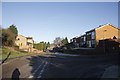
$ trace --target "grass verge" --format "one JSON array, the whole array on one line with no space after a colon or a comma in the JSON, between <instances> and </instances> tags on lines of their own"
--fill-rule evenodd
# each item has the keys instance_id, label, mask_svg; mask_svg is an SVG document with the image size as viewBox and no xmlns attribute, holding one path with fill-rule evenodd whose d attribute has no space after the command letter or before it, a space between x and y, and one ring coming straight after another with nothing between
<instances>
[{"instance_id":1,"label":"grass verge","mask_svg":"<svg viewBox=\"0 0 120 80\"><path fill-rule=\"evenodd\" d=\"M27 56L27 55L32 55L36 53L20 52L20 51L16 51L16 50L8 49L8 48L0 48L0 61L2 61L5 60L7 58L7 59L10 59L10 58L16 58L16 57L20 57L20 56ZM39 55L43 55L44 53L40 53ZM8 55L10 55L8 56ZM10 53L10 54L9 54ZM7 57L8 57L8 58Z\"/></svg>"}]
</instances>

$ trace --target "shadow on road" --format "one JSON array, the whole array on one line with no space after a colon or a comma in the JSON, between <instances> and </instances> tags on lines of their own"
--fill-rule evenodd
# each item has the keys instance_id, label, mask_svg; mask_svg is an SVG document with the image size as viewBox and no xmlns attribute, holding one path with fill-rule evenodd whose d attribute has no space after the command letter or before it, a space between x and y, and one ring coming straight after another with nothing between
<instances>
[{"instance_id":1,"label":"shadow on road","mask_svg":"<svg viewBox=\"0 0 120 80\"><path fill-rule=\"evenodd\" d=\"M33 67L32 68L31 73L33 77L34 78L38 78L40 74L40 72L44 65L44 59L48 58L47 57L41 56L31 56L31 58L26 58L30 61L29 66Z\"/></svg>"},{"instance_id":2,"label":"shadow on road","mask_svg":"<svg viewBox=\"0 0 120 80\"><path fill-rule=\"evenodd\" d=\"M17 68L13 71L12 76L12 80L19 80L19 76L21 75L19 69Z\"/></svg>"},{"instance_id":3,"label":"shadow on road","mask_svg":"<svg viewBox=\"0 0 120 80\"><path fill-rule=\"evenodd\" d=\"M108 55L110 56L104 56L106 55L100 56L66 56L58 55L54 58L53 57L37 56L30 56L32 57L27 59L30 60L29 66L33 67L32 68L31 72L34 78L38 78L40 75L44 78L98 78L100 79L107 67L108 68L110 66L114 65L118 65L118 56L114 55L115 56ZM45 66L44 67L46 60L48 63L47 68L44 68ZM42 69L44 69L44 73L40 73L42 72Z\"/></svg>"}]
</instances>

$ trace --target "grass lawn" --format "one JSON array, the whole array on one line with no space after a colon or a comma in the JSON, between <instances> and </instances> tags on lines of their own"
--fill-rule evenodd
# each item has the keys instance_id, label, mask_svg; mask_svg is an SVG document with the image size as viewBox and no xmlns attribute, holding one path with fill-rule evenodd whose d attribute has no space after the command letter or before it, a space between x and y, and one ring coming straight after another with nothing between
<instances>
[{"instance_id":1,"label":"grass lawn","mask_svg":"<svg viewBox=\"0 0 120 80\"><path fill-rule=\"evenodd\" d=\"M32 53L22 52L18 51L9 49L7 48L0 48L0 60L5 60L7 57L9 53L10 52L11 52L10 57L9 55L8 59L17 57L22 56L31 55L36 53ZM42 52L42 54L43 54L43 53Z\"/></svg>"},{"instance_id":2,"label":"grass lawn","mask_svg":"<svg viewBox=\"0 0 120 80\"><path fill-rule=\"evenodd\" d=\"M0 48L0 60L2 60L2 48Z\"/></svg>"},{"instance_id":3,"label":"grass lawn","mask_svg":"<svg viewBox=\"0 0 120 80\"><path fill-rule=\"evenodd\" d=\"M22 56L33 55L33 54L41 56L48 54L54 54L50 52L44 52L38 53L34 53L22 52L11 49L5 48L1 48L0 46L0 61L2 61L6 59L8 55L9 55L8 59L17 57ZM10 56L9 53L9 52L11 52Z\"/></svg>"},{"instance_id":4,"label":"grass lawn","mask_svg":"<svg viewBox=\"0 0 120 80\"><path fill-rule=\"evenodd\" d=\"M6 58L7 58L7 57L9 53L10 52L11 52L10 56L8 58L14 58L15 57L27 55L30 53L26 53L13 50L6 48L0 48L1 51L0 56L0 60L4 60Z\"/></svg>"}]
</instances>

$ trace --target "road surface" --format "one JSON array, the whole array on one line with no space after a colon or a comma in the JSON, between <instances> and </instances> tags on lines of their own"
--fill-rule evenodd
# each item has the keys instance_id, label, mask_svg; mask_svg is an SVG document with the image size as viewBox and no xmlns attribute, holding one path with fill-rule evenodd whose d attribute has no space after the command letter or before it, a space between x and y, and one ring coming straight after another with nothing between
<instances>
[{"instance_id":1,"label":"road surface","mask_svg":"<svg viewBox=\"0 0 120 80\"><path fill-rule=\"evenodd\" d=\"M54 54L48 54L41 56L36 55L32 56L27 56L13 59L8 61L1 65L0 66L1 68L2 66L2 79L9 78L37 78L35 79L40 78L105 78L107 76L105 72L111 66L118 66L118 57L116 56L98 56L76 55L68 54L56 53ZM117 74L117 70L115 70L113 71L115 75ZM112 77L114 77L113 75ZM116 79L116 76L115 77Z\"/></svg>"}]
</instances>

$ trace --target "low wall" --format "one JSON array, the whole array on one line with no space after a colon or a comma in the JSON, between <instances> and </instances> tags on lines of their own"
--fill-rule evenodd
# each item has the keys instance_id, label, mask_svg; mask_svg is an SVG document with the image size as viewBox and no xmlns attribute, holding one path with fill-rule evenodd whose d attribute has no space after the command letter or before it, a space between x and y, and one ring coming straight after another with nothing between
<instances>
[{"instance_id":1,"label":"low wall","mask_svg":"<svg viewBox=\"0 0 120 80\"><path fill-rule=\"evenodd\" d=\"M67 50L63 50L63 53L76 54L88 55L92 55L96 54L97 55L104 54L104 50L100 48L99 49L97 48L95 49L75 49Z\"/></svg>"}]
</instances>

